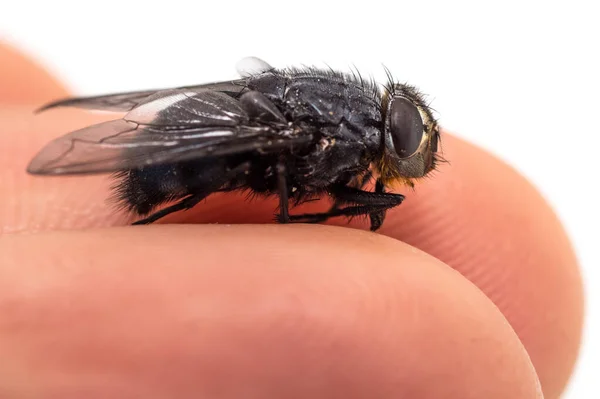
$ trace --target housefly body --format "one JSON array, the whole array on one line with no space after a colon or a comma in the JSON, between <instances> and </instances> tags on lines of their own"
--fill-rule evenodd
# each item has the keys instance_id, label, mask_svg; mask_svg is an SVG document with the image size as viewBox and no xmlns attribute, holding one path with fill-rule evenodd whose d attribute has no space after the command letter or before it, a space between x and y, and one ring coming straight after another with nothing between
<instances>
[{"instance_id":1,"label":"housefly body","mask_svg":"<svg viewBox=\"0 0 600 399\"><path fill-rule=\"evenodd\" d=\"M142 219L133 224L149 224L173 212L190 209L212 193L245 190L261 195L279 196L279 209L275 219L281 223L301 222L319 223L333 217L368 216L373 231L381 227L387 210L400 204L405 196L385 191L395 183L411 184L434 170L438 156L439 127L422 95L413 87L390 81L381 87L354 74L309 67L277 69L256 58L247 58L238 65L239 79L171 89L151 90L60 100L44 106L41 110L65 106L126 113L123 118L97 124L67 134L51 142L38 153L28 166L28 173L41 175L112 173L116 179L115 197L122 206ZM310 214L289 214L289 207L324 196L333 198L333 205L327 212ZM372 179L375 183L373 191L364 190Z\"/></svg>"}]
</instances>

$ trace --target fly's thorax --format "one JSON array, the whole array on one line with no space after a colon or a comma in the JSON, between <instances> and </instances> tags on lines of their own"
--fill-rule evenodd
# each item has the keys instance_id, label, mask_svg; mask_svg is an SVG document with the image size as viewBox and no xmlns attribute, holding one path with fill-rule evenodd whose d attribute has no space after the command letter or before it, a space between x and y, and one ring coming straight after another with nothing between
<instances>
[{"instance_id":1,"label":"fly's thorax","mask_svg":"<svg viewBox=\"0 0 600 399\"><path fill-rule=\"evenodd\" d=\"M249 77L246 83L248 89L257 91L261 93L271 100L277 103L281 103L283 100L288 82L289 79L285 76L275 71Z\"/></svg>"}]
</instances>

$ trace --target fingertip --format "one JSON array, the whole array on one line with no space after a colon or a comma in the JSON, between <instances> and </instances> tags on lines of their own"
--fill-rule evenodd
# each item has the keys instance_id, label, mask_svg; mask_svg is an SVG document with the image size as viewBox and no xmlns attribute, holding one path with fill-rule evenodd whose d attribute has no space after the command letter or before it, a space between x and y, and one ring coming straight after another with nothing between
<instances>
[{"instance_id":1,"label":"fingertip","mask_svg":"<svg viewBox=\"0 0 600 399\"><path fill-rule=\"evenodd\" d=\"M579 352L583 322L583 289L579 266L571 242L557 216L546 200L534 186L516 170L488 152L453 135L446 135L444 142L445 157L449 159L450 165L442 165L434 178L419 185L416 190L403 204L403 209L390 215L382 232L411 244L442 260L475 284L496 304L509 321L528 350L540 378L546 397L558 398L569 380Z\"/></svg>"}]
</instances>

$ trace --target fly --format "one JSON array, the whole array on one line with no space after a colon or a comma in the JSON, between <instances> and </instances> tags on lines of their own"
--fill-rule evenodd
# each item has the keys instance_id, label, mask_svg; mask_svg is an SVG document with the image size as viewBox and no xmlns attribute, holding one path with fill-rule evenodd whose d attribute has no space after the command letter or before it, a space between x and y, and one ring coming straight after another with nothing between
<instances>
[{"instance_id":1,"label":"fly","mask_svg":"<svg viewBox=\"0 0 600 399\"><path fill-rule=\"evenodd\" d=\"M238 64L239 79L178 88L132 92L60 100L44 106L40 110L66 106L105 111L126 112L123 118L96 124L67 134L49 143L32 160L26 171L36 175L62 175L112 173L116 181L114 196L122 206L141 218L133 224L150 224L169 214L191 208L213 193L246 190L262 195L279 197L279 211L275 218L280 223L321 223L333 217L369 217L371 230L378 230L384 222L386 211L401 204L405 196L385 191L396 182L410 185L435 169L438 156L439 127L430 109L416 88L391 80L382 87L352 74L310 67L277 69L259 59L250 57ZM331 196L335 203L328 211L314 214L290 214L289 207L324 196ZM364 190L370 180L375 180L374 191Z\"/></svg>"}]
</instances>

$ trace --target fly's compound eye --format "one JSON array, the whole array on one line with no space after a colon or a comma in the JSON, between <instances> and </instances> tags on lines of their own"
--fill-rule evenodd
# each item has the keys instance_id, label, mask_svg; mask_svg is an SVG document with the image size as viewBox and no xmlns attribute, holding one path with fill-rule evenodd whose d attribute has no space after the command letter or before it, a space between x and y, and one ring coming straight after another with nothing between
<instances>
[{"instance_id":1,"label":"fly's compound eye","mask_svg":"<svg viewBox=\"0 0 600 399\"><path fill-rule=\"evenodd\" d=\"M416 152L420 145L424 132L424 125L421 114L416 106L408 99L401 97L395 97L390 105L389 122L390 132L395 151L400 158L407 158Z\"/></svg>"}]
</instances>

